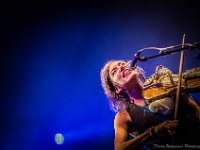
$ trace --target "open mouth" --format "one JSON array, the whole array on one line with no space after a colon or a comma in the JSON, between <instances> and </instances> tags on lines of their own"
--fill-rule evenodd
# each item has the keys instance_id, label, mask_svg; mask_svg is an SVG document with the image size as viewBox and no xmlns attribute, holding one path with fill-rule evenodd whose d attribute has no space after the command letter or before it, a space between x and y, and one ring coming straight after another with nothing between
<instances>
[{"instance_id":1,"label":"open mouth","mask_svg":"<svg viewBox=\"0 0 200 150\"><path fill-rule=\"evenodd\" d=\"M130 70L128 69L127 69L123 71L123 77L124 77L129 74L130 74Z\"/></svg>"}]
</instances>

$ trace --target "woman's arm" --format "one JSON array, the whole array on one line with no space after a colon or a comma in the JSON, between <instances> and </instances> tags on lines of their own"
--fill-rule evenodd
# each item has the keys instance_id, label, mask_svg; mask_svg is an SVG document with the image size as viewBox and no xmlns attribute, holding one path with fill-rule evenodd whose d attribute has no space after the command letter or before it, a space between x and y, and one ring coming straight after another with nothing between
<instances>
[{"instance_id":1,"label":"woman's arm","mask_svg":"<svg viewBox=\"0 0 200 150\"><path fill-rule=\"evenodd\" d=\"M151 136L149 131L146 131L135 138L128 140L128 136L129 132L128 122L130 121L130 117L126 111L121 111L123 112L120 112L116 115L114 123L115 133L115 150L127 150L140 147L141 146L148 140L150 136Z\"/></svg>"}]
</instances>

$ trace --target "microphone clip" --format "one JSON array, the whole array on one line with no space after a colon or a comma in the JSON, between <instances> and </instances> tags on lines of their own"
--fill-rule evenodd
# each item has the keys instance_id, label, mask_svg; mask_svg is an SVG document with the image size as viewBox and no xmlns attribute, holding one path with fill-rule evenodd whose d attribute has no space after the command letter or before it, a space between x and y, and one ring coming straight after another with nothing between
<instances>
[{"instance_id":1,"label":"microphone clip","mask_svg":"<svg viewBox=\"0 0 200 150\"><path fill-rule=\"evenodd\" d=\"M135 53L129 65L129 68L133 70L138 66L136 64L137 62L140 58L140 55L141 51L139 51Z\"/></svg>"}]
</instances>

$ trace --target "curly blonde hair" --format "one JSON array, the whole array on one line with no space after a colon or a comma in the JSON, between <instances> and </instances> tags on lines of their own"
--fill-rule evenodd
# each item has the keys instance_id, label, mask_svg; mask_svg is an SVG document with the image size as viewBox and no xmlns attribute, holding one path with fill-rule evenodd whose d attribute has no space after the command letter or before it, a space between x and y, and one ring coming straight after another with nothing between
<instances>
[{"instance_id":1,"label":"curly blonde hair","mask_svg":"<svg viewBox=\"0 0 200 150\"><path fill-rule=\"evenodd\" d=\"M112 82L109 75L110 67L112 63L117 62L126 62L122 60L110 60L112 61L108 61L101 70L100 77L101 75L101 84L107 97L109 101L110 108L115 112L117 112L125 108L126 108L129 103L129 97L126 92L122 90L120 93L116 93L115 86ZM139 72L141 81L145 82L144 72L142 68L138 67L136 67L136 70Z\"/></svg>"}]
</instances>

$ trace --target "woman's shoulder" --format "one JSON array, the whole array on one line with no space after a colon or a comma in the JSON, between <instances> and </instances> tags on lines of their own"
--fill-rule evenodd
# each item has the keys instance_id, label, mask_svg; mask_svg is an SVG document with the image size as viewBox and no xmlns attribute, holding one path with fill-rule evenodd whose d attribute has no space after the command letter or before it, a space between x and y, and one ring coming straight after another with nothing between
<instances>
[{"instance_id":1,"label":"woman's shoulder","mask_svg":"<svg viewBox=\"0 0 200 150\"><path fill-rule=\"evenodd\" d=\"M120 121L128 122L131 121L131 118L128 112L127 113L127 109L124 109L120 111L115 115L115 122Z\"/></svg>"},{"instance_id":2,"label":"woman's shoulder","mask_svg":"<svg viewBox=\"0 0 200 150\"><path fill-rule=\"evenodd\" d=\"M129 133L131 133L135 131L136 131L136 130L133 124L132 125L133 119L133 117L132 119L127 111L127 109L125 109L119 112L115 115L114 126L115 130L116 130L122 127L122 128L126 128Z\"/></svg>"}]
</instances>

